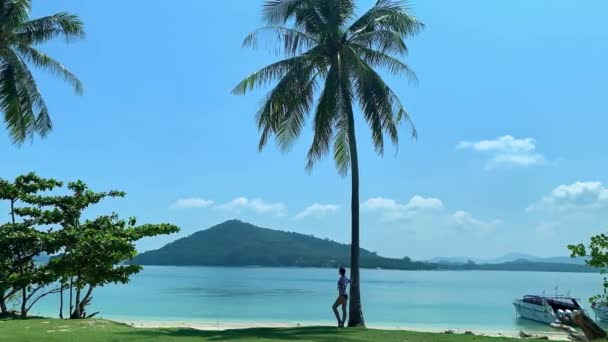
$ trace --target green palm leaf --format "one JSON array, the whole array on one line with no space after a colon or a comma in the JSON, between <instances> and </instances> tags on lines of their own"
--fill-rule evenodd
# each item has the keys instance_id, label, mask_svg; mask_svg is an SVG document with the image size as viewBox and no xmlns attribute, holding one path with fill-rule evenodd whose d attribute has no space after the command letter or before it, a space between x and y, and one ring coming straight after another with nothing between
<instances>
[{"instance_id":1,"label":"green palm leaf","mask_svg":"<svg viewBox=\"0 0 608 342\"><path fill-rule=\"evenodd\" d=\"M18 42L25 45L43 43L51 39L62 36L68 41L77 38L85 38L84 25L78 16L65 12L29 21L18 26L15 37Z\"/></svg>"},{"instance_id":2,"label":"green palm leaf","mask_svg":"<svg viewBox=\"0 0 608 342\"><path fill-rule=\"evenodd\" d=\"M3 115L7 130L13 143L19 145L37 135L44 137L52 130L52 123L50 114L33 75L29 68L31 66L46 70L70 83L78 95L82 94L83 90L82 82L60 62L36 48L37 45L58 37L63 37L67 40L84 37L83 24L77 16L64 12L33 20L29 19L31 0L0 0L0 26L3 36L0 40L0 110Z\"/></svg>"},{"instance_id":3,"label":"green palm leaf","mask_svg":"<svg viewBox=\"0 0 608 342\"><path fill-rule=\"evenodd\" d=\"M48 55L28 45L18 44L15 49L29 62L39 68L47 70L56 75L62 78L73 86L75 92L80 95L84 92L84 88L82 82L62 64Z\"/></svg>"}]
</instances>

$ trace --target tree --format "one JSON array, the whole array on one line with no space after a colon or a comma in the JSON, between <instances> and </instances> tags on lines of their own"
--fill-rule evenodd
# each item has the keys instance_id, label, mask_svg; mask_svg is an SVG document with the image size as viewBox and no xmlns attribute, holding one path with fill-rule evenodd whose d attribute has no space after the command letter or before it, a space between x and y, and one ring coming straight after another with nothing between
<instances>
[{"instance_id":1,"label":"tree","mask_svg":"<svg viewBox=\"0 0 608 342\"><path fill-rule=\"evenodd\" d=\"M45 137L53 127L48 109L35 80L29 68L30 65L49 71L61 77L72 85L76 94L81 94L83 90L83 85L77 77L58 61L35 47L58 37L64 37L68 42L76 38L81 38L85 35L83 24L76 15L64 12L36 19L30 19L31 0L0 0L0 28L1 32L0 43L0 110L4 115L4 119L11 138L14 144L22 144L26 139L31 138L36 134Z\"/></svg>"},{"instance_id":2,"label":"tree","mask_svg":"<svg viewBox=\"0 0 608 342\"><path fill-rule=\"evenodd\" d=\"M71 278L71 284L75 290L74 300L69 318L76 319L93 317L97 313L87 314L85 308L91 301L94 288L111 283L127 283L131 275L140 272L142 267L138 265L119 265L123 262L132 259L137 253L134 242L146 237L177 232L179 229L175 226L167 224L150 224L137 226L135 218L131 218L127 221L119 219L117 215L101 216L93 220L86 220L74 233L76 243L72 245L69 253L65 253L60 257L51 260L50 264L55 268L60 270Z\"/></svg>"},{"instance_id":3,"label":"tree","mask_svg":"<svg viewBox=\"0 0 608 342\"><path fill-rule=\"evenodd\" d=\"M55 252L58 248L50 231L43 231L36 229L37 225L48 223L47 212L29 206L17 207L21 204L31 205L39 192L43 192L61 186L61 182L51 179L40 178L33 173L17 177L13 183L0 179L0 200L7 200L10 204L10 222L0 226L0 274L2 278L0 282L0 310L3 315L8 314L6 300L21 292L21 316L25 317L35 302L52 291L41 291L49 284L56 280L56 276L45 266L35 265L33 258L43 252Z\"/></svg>"},{"instance_id":4,"label":"tree","mask_svg":"<svg viewBox=\"0 0 608 342\"><path fill-rule=\"evenodd\" d=\"M56 240L62 246L60 254L50 260L48 267L55 274L60 274L61 287L59 291L61 298L60 317L63 317L63 290L69 288L70 318L76 319L93 317L96 313L87 314L85 308L91 301L94 288L103 286L110 283L127 283L131 275L141 271L141 266L119 264L132 259L137 253L134 242L146 237L177 232L180 228L169 224L149 224L137 226L136 219L120 220L117 214L100 216L92 220L81 221L82 214L88 208L106 198L124 197L125 193L120 191L94 192L82 181L70 182L67 187L71 193L67 195L55 196L41 196L31 199L40 206L51 206L55 210L47 212L45 224L58 223L62 229L56 233Z\"/></svg>"},{"instance_id":5,"label":"tree","mask_svg":"<svg viewBox=\"0 0 608 342\"><path fill-rule=\"evenodd\" d=\"M571 252L571 257L586 257L586 264L592 267L600 269L603 274L608 273L608 234L600 234L591 237L590 243L586 246L584 244L570 245L567 247ZM603 293L594 296L590 298L590 303L608 302L608 278L604 277L603 282Z\"/></svg>"},{"instance_id":6,"label":"tree","mask_svg":"<svg viewBox=\"0 0 608 342\"><path fill-rule=\"evenodd\" d=\"M417 135L408 114L396 94L383 80L375 69L384 68L393 74L406 76L415 81L414 73L398 58L408 54L405 38L420 31L423 26L399 1L378 0L372 8L355 20L355 0L269 0L264 3L263 16L269 25L250 34L243 45L257 47L260 35L271 34L279 41L274 51L284 53L287 58L272 64L250 75L236 86L232 93L242 94L277 80L276 86L269 92L257 114L257 124L261 134L259 150L265 146L269 138L274 137L282 150L287 151L298 138L310 112L314 112L314 137L308 153L306 169L310 172L314 165L333 149L333 155L339 175L346 176L350 168L352 185L351 214L351 280L349 318L348 326L364 326L360 294L359 225L359 180L358 155L355 132L354 106L357 101L364 117L371 130L373 143L377 153L383 155L385 134L397 147L399 123L405 122L410 125L413 138Z\"/></svg>"},{"instance_id":7,"label":"tree","mask_svg":"<svg viewBox=\"0 0 608 342\"><path fill-rule=\"evenodd\" d=\"M11 221L0 226L0 306L3 315L9 314L5 303L19 293L20 313L23 318L39 300L50 294L60 293L60 317L63 318L63 292L69 289L70 297L70 318L87 318L96 315L86 313L85 307L91 302L94 288L111 283L127 283L131 275L141 271L141 266L121 265L136 255L135 242L144 237L177 232L180 228L169 224L149 224L137 226L135 218L121 220L116 213L81 222L84 210L108 197L125 197L121 191L93 192L81 181L71 182L66 186L70 192L66 196L45 192L62 186L62 182L41 178L32 173L17 178L13 183L0 179L0 199L9 200ZM34 262L34 257L43 253L52 255L49 262L41 265Z\"/></svg>"}]
</instances>

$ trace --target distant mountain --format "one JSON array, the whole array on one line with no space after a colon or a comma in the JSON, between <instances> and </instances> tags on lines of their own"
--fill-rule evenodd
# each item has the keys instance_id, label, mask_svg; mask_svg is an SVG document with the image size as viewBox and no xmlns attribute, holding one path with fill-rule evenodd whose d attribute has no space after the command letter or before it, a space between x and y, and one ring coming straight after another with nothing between
<instances>
[{"instance_id":1,"label":"distant mountain","mask_svg":"<svg viewBox=\"0 0 608 342\"><path fill-rule=\"evenodd\" d=\"M332 241L298 233L266 229L236 220L231 220L170 243L157 250L145 252L136 256L130 263L144 265L199 266L254 266L277 267L327 267L350 266L350 246ZM584 265L541 261L532 261L520 259L499 263L478 263L465 257L458 262L451 260L438 260L434 262L416 262L407 257L401 259L385 258L365 249L361 249L361 267L366 268L413 270L482 270L527 271L584 272L598 272ZM521 257L521 254L512 254L511 257Z\"/></svg>"},{"instance_id":2,"label":"distant mountain","mask_svg":"<svg viewBox=\"0 0 608 342\"><path fill-rule=\"evenodd\" d=\"M454 257L435 257L424 261L431 263L450 264L465 264L471 262L480 263L480 259L473 258L467 257L458 256Z\"/></svg>"},{"instance_id":3,"label":"distant mountain","mask_svg":"<svg viewBox=\"0 0 608 342\"><path fill-rule=\"evenodd\" d=\"M524 261L542 263L567 264L580 265L585 265L585 258L571 258L566 256L560 257L538 257L533 255L521 253L517 253L509 253L499 257L486 259L457 256L459 257L437 257L427 260L428 262L437 263L464 264L470 261L472 261L478 264L493 264L510 263L518 261Z\"/></svg>"},{"instance_id":4,"label":"distant mountain","mask_svg":"<svg viewBox=\"0 0 608 342\"><path fill-rule=\"evenodd\" d=\"M217 266L289 266L312 267L337 267L341 265L348 266L350 262L350 246L329 240L292 232L279 231L258 227L235 219L198 232L188 237L176 240L157 250L140 254L133 259L131 263L145 265L194 265ZM385 258L367 250L361 249L361 266L369 268L402 269L436 269L436 265L419 262L412 262L409 258L397 259Z\"/></svg>"},{"instance_id":5,"label":"distant mountain","mask_svg":"<svg viewBox=\"0 0 608 342\"><path fill-rule=\"evenodd\" d=\"M492 264L504 263L511 262L519 260L523 260L534 261L541 259L533 255L522 253L512 252L499 257L483 260L479 261L479 263Z\"/></svg>"}]
</instances>

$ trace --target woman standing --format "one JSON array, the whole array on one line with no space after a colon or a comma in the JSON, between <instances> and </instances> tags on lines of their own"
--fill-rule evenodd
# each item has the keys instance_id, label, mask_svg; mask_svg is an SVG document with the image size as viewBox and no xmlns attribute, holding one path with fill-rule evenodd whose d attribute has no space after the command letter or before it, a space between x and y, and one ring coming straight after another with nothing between
<instances>
[{"instance_id":1,"label":"woman standing","mask_svg":"<svg viewBox=\"0 0 608 342\"><path fill-rule=\"evenodd\" d=\"M334 313L338 322L338 327L344 327L345 322L347 317L346 311L348 299L347 288L350 281L345 275L346 271L343 267L339 267L339 273L340 277L337 284L338 293L338 297L334 303L332 307ZM341 320L337 308L342 305L342 314L343 318Z\"/></svg>"}]
</instances>

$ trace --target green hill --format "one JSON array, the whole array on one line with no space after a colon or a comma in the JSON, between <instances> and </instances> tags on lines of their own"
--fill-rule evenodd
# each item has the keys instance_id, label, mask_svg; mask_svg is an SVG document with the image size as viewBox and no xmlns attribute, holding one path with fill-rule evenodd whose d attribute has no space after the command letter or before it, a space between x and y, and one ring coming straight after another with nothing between
<instances>
[{"instance_id":1,"label":"green hill","mask_svg":"<svg viewBox=\"0 0 608 342\"><path fill-rule=\"evenodd\" d=\"M157 250L145 252L136 256L132 262L136 264L147 265L167 265L242 266L325 267L349 266L350 262L350 246L329 240L292 232L287 232L261 228L254 225L236 220L231 220L194 234L188 237L179 239ZM361 249L361 267L372 268L399 269L437 269L436 265L419 262L412 262L409 258L395 259L381 257L365 249Z\"/></svg>"},{"instance_id":2,"label":"green hill","mask_svg":"<svg viewBox=\"0 0 608 342\"><path fill-rule=\"evenodd\" d=\"M267 229L236 220L231 220L172 242L157 250L145 252L136 256L130 263L145 265L198 266L254 266L277 267L334 267L350 265L350 246L332 241L298 233ZM382 257L370 251L361 248L361 267L373 268L409 270L444 270L467 271L475 270L494 271L537 271L560 272L599 272L585 265L522 260L491 264L469 262L465 263L435 262L416 262L407 258L397 259Z\"/></svg>"}]
</instances>

